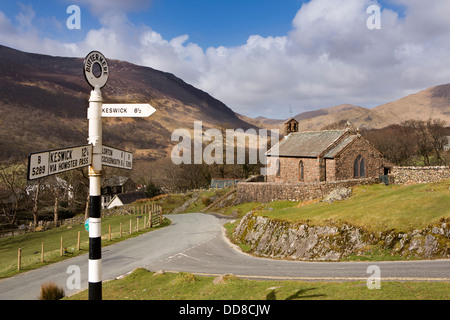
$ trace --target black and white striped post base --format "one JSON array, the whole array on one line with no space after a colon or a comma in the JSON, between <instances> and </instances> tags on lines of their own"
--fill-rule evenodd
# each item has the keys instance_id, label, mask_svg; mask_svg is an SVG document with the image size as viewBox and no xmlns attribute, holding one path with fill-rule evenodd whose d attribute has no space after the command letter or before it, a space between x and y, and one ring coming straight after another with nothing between
<instances>
[{"instance_id":1,"label":"black and white striped post base","mask_svg":"<svg viewBox=\"0 0 450 320\"><path fill-rule=\"evenodd\" d=\"M88 112L89 126L89 143L93 145L92 164L89 168L90 213L89 222L89 267L88 271L89 291L89 300L102 300L102 293L101 236L101 186L102 164L101 160L102 152L102 120L101 116L102 100L100 89L97 86L91 93Z\"/></svg>"},{"instance_id":2,"label":"black and white striped post base","mask_svg":"<svg viewBox=\"0 0 450 320\"><path fill-rule=\"evenodd\" d=\"M89 275L88 277L89 285L88 289L89 293L89 300L102 300L102 287L101 244L101 196L90 196L90 207L89 230Z\"/></svg>"}]
</instances>

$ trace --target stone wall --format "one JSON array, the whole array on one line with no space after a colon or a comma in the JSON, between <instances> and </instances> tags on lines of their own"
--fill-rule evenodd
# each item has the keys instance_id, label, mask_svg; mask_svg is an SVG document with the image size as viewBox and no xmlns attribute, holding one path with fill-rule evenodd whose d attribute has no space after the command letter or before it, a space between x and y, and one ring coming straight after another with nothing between
<instances>
[{"instance_id":1,"label":"stone wall","mask_svg":"<svg viewBox=\"0 0 450 320\"><path fill-rule=\"evenodd\" d=\"M379 183L379 179L375 178L369 178L365 179L355 179L338 181L324 182L302 183L291 184L277 183L270 182L266 183L237 183L237 203L256 202L267 203L272 201L287 200L302 201L323 198L332 191L338 188L348 188L357 185L365 185Z\"/></svg>"},{"instance_id":2,"label":"stone wall","mask_svg":"<svg viewBox=\"0 0 450 320\"><path fill-rule=\"evenodd\" d=\"M250 211L240 222L233 233L233 237L236 242L248 245L253 254L264 257L312 261L337 261L351 254L364 255L371 246L377 246L394 254L400 255L406 258L422 258L426 259L443 258L450 258L450 221L441 221L422 230L416 230L407 233L390 230L383 232L372 233L360 228L348 224L336 225L311 226L307 224L297 224L256 215Z\"/></svg>"},{"instance_id":3,"label":"stone wall","mask_svg":"<svg viewBox=\"0 0 450 320\"><path fill-rule=\"evenodd\" d=\"M319 180L320 175L319 164L319 160L316 158L295 158L279 157L280 168L279 175L271 175L267 176L268 182L287 183L297 183L301 182L300 177L300 161L303 161L304 174L303 176L304 178L302 182L314 182ZM273 161L268 164L272 165Z\"/></svg>"},{"instance_id":4,"label":"stone wall","mask_svg":"<svg viewBox=\"0 0 450 320\"><path fill-rule=\"evenodd\" d=\"M437 166L439 167L393 167L391 173L391 179L394 183L399 184L422 183L438 182L446 179L450 179L450 167Z\"/></svg>"}]
</instances>

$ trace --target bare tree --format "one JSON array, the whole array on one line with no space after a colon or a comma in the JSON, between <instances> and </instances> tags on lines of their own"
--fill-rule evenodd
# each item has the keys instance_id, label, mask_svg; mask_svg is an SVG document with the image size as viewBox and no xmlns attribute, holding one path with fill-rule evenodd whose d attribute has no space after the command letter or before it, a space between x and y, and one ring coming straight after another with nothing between
<instances>
[{"instance_id":1,"label":"bare tree","mask_svg":"<svg viewBox=\"0 0 450 320\"><path fill-rule=\"evenodd\" d=\"M443 154L443 149L446 139L446 134L445 121L438 119L429 119L428 121L418 120L409 120L404 122L399 125L392 125L382 129L374 130L363 130L362 133L388 160L398 165L415 165L418 156L422 158L425 166L429 166L434 164L441 165L446 165L446 160Z\"/></svg>"},{"instance_id":2,"label":"bare tree","mask_svg":"<svg viewBox=\"0 0 450 320\"><path fill-rule=\"evenodd\" d=\"M26 186L26 181L24 178L26 174L25 171L25 165L18 163L17 164L7 165L0 167L0 182L6 192L12 200L12 204L10 205L5 203L4 201L0 200L1 206L2 211L7 222L12 225L16 222L16 218L20 203L21 198L25 194Z\"/></svg>"},{"instance_id":3,"label":"bare tree","mask_svg":"<svg viewBox=\"0 0 450 320\"><path fill-rule=\"evenodd\" d=\"M33 230L35 233L37 225L39 214L39 198L41 190L42 180L43 179L38 179L33 185L32 191L33 197L33 207L32 211L33 219Z\"/></svg>"},{"instance_id":4,"label":"bare tree","mask_svg":"<svg viewBox=\"0 0 450 320\"><path fill-rule=\"evenodd\" d=\"M414 129L400 125L391 125L385 128L373 130L362 130L361 134L373 144L375 148L383 154L388 160L397 165L412 165L417 153L417 145L416 140L414 137Z\"/></svg>"},{"instance_id":5,"label":"bare tree","mask_svg":"<svg viewBox=\"0 0 450 320\"><path fill-rule=\"evenodd\" d=\"M418 148L419 155L423 157L425 167L426 166L430 166L430 157L432 153L433 149L431 144L431 140L428 131L427 123L425 121L417 120L411 120L406 122L406 126L411 126L415 131L416 135L415 135Z\"/></svg>"},{"instance_id":6,"label":"bare tree","mask_svg":"<svg viewBox=\"0 0 450 320\"><path fill-rule=\"evenodd\" d=\"M446 159L442 156L442 152L447 141L446 134L446 127L445 129L446 122L442 120L438 119L429 119L427 122L427 127L430 138L431 144L433 148L435 153L436 159L438 161L438 165L446 165Z\"/></svg>"},{"instance_id":7,"label":"bare tree","mask_svg":"<svg viewBox=\"0 0 450 320\"><path fill-rule=\"evenodd\" d=\"M58 227L59 211L59 207L61 199L69 199L69 183L58 176L55 176L47 180L47 185L50 193L53 198L54 202L53 218L54 220L54 227Z\"/></svg>"}]
</instances>

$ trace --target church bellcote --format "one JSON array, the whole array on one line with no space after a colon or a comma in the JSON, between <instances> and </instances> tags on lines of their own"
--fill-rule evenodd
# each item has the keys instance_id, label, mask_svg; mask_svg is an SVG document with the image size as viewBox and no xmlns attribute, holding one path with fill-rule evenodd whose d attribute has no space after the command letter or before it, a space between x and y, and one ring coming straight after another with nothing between
<instances>
[{"instance_id":1,"label":"church bellcote","mask_svg":"<svg viewBox=\"0 0 450 320\"><path fill-rule=\"evenodd\" d=\"M293 118L291 118L285 122L284 125L284 133L286 136L290 134L291 133L299 132L299 122Z\"/></svg>"}]
</instances>

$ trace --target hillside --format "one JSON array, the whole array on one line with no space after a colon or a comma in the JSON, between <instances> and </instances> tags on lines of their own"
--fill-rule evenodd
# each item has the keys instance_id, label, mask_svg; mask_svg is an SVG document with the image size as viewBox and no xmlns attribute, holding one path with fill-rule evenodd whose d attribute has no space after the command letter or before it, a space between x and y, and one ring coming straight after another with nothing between
<instances>
[{"instance_id":1,"label":"hillside","mask_svg":"<svg viewBox=\"0 0 450 320\"><path fill-rule=\"evenodd\" d=\"M29 153L49 149L84 144L87 137L87 124L86 115L90 89L82 74L83 58L68 58L26 53L0 45L0 69L3 73L0 82L0 161L19 158L24 159ZM285 119L269 119L262 117L252 118L235 113L223 103L171 74L122 61L108 60L110 67L110 79L102 91L104 103L149 103L158 110L149 118L112 118L104 119L104 144L133 151L135 159L157 159L166 157L172 148L171 135L174 129L183 128L192 129L194 121L202 121L205 128L252 128L279 129L283 132L282 125ZM440 118L450 124L450 83L427 89L395 101L371 109L347 104L305 112L294 116L300 123L300 131L318 130L349 121L355 126L362 128L380 128L410 119Z\"/></svg>"},{"instance_id":2,"label":"hillside","mask_svg":"<svg viewBox=\"0 0 450 320\"><path fill-rule=\"evenodd\" d=\"M384 127L385 120L373 112L373 110L348 104L344 104L329 108L303 113L295 117L299 121L301 130L305 131L310 130L319 130L336 123L348 121L356 126L370 128L379 128Z\"/></svg>"},{"instance_id":3,"label":"hillside","mask_svg":"<svg viewBox=\"0 0 450 320\"><path fill-rule=\"evenodd\" d=\"M435 86L393 102L379 106L373 109L374 113L384 119L384 126L397 123L411 119L427 120L430 118L439 118L447 122L447 125L450 125L450 84L445 84L443 85Z\"/></svg>"},{"instance_id":4,"label":"hillside","mask_svg":"<svg viewBox=\"0 0 450 320\"><path fill-rule=\"evenodd\" d=\"M87 141L87 122L86 118L90 88L86 82L82 72L83 58L68 58L26 53L0 45L0 69L3 73L0 82L0 160L19 157L23 158L31 152L82 144ZM171 74L121 61L109 60L110 77L102 92L104 103L150 103L158 111L149 118L122 119L118 118L104 119L104 144L133 151L136 159L152 159L165 157L170 148L172 131L177 128L193 128L194 121L202 121L205 127L250 128L254 126L237 117L235 113L220 101Z\"/></svg>"},{"instance_id":5,"label":"hillside","mask_svg":"<svg viewBox=\"0 0 450 320\"><path fill-rule=\"evenodd\" d=\"M323 108L298 114L294 117L299 123L300 131L319 130L341 123L348 121L355 127L370 129L380 129L392 124L399 124L404 121L412 119L423 120L427 120L430 118L444 120L450 126L450 84L445 84L426 89L418 93L409 95L401 99L375 107L371 109L349 104L343 104L327 108ZM283 120L268 119L263 117L259 117L254 119L242 118L246 121L266 128L277 126L283 133Z\"/></svg>"}]
</instances>

